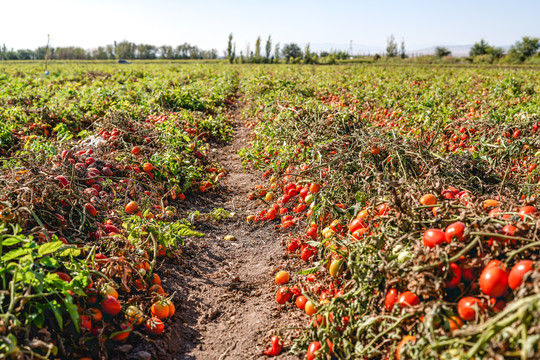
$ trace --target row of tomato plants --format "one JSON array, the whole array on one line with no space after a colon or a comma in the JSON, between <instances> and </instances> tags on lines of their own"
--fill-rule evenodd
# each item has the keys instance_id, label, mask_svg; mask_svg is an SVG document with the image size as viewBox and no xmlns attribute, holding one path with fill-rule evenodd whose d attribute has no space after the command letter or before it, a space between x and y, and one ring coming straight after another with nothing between
<instances>
[{"instance_id":1,"label":"row of tomato plants","mask_svg":"<svg viewBox=\"0 0 540 360\"><path fill-rule=\"evenodd\" d=\"M238 78L231 70L189 67L181 69L164 64L158 67L139 65L130 69L88 65L73 69L68 65L52 65L51 72L45 77L39 68L28 65L5 66L0 82L0 117L5 131L2 135L2 189L0 197L0 356L8 358L107 358L121 343L132 343L160 335L164 330L167 319L174 315L177 298L169 293L160 276L162 266L177 261L184 236L201 236L193 229L178 210L186 199L216 187L225 172L208 160L209 141L227 141L232 131L226 112L234 100Z\"/></svg>"},{"instance_id":2,"label":"row of tomato plants","mask_svg":"<svg viewBox=\"0 0 540 360\"><path fill-rule=\"evenodd\" d=\"M299 71L287 69L271 74L258 73L243 84L248 106L245 111L246 126L253 128L254 142L242 152L245 161L265 171L263 181L249 197L265 205L258 214L248 216L248 221L281 221L282 229L292 231L286 250L311 266L292 278L279 274L276 301L305 311L309 318L306 333L293 344L291 352L307 351L307 358L325 357L348 358L483 358L500 355L526 358L538 355L538 294L540 276L537 270L538 252L538 171L536 166L540 148L537 133L539 128L538 83L535 74L488 70L339 68ZM279 355L284 345L277 335L265 354Z\"/></svg>"}]
</instances>

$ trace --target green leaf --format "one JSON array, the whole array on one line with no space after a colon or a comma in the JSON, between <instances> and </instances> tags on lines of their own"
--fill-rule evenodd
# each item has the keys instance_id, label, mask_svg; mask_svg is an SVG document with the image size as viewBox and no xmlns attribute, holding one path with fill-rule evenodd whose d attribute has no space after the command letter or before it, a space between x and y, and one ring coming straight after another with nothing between
<instances>
[{"instance_id":1,"label":"green leaf","mask_svg":"<svg viewBox=\"0 0 540 360\"><path fill-rule=\"evenodd\" d=\"M72 320L76 328L77 332L80 332L80 319L78 311L77 305L73 304L71 296L67 296L69 297L66 297L65 302L66 309Z\"/></svg>"},{"instance_id":2,"label":"green leaf","mask_svg":"<svg viewBox=\"0 0 540 360\"><path fill-rule=\"evenodd\" d=\"M182 224L180 224L176 230L176 235L183 236L193 236L200 237L204 236L204 234L191 229L188 225Z\"/></svg>"},{"instance_id":3,"label":"green leaf","mask_svg":"<svg viewBox=\"0 0 540 360\"><path fill-rule=\"evenodd\" d=\"M46 267L57 267L60 265L58 261L54 258L50 257L44 257L40 259L39 258L39 263Z\"/></svg>"},{"instance_id":4,"label":"green leaf","mask_svg":"<svg viewBox=\"0 0 540 360\"><path fill-rule=\"evenodd\" d=\"M6 239L2 242L2 246L10 246L14 245L23 241L21 238L17 238L13 237L14 238L8 238Z\"/></svg>"},{"instance_id":5,"label":"green leaf","mask_svg":"<svg viewBox=\"0 0 540 360\"><path fill-rule=\"evenodd\" d=\"M62 247L65 244L60 241L52 241L54 242L45 243L39 246L38 251L39 255L44 255L52 253L56 251Z\"/></svg>"},{"instance_id":6,"label":"green leaf","mask_svg":"<svg viewBox=\"0 0 540 360\"><path fill-rule=\"evenodd\" d=\"M58 256L63 257L76 257L80 256L81 252L81 250L77 248L66 248L65 250L61 251L58 255Z\"/></svg>"},{"instance_id":7,"label":"green leaf","mask_svg":"<svg viewBox=\"0 0 540 360\"><path fill-rule=\"evenodd\" d=\"M300 275L306 275L314 273L318 271L318 267L312 267L314 268L304 269L297 273Z\"/></svg>"},{"instance_id":8,"label":"green leaf","mask_svg":"<svg viewBox=\"0 0 540 360\"><path fill-rule=\"evenodd\" d=\"M5 262L5 261L9 261L30 253L31 251L30 249L20 248L13 250L2 256L1 260Z\"/></svg>"},{"instance_id":9,"label":"green leaf","mask_svg":"<svg viewBox=\"0 0 540 360\"><path fill-rule=\"evenodd\" d=\"M61 330L63 330L63 319L61 311L61 305L55 300L50 301L46 299L46 300L49 305L49 307L52 311Z\"/></svg>"}]
</instances>

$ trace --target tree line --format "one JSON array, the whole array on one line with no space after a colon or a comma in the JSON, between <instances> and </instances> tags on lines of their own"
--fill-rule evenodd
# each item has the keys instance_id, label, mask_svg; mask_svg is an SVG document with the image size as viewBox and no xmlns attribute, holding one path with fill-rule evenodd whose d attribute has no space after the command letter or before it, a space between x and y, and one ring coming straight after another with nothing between
<instances>
[{"instance_id":1,"label":"tree line","mask_svg":"<svg viewBox=\"0 0 540 360\"><path fill-rule=\"evenodd\" d=\"M13 50L7 48L4 44L0 49L0 60L102 60L125 59L129 60L140 59L217 59L219 55L217 49L203 50L194 45L186 43L174 47L168 45L158 46L147 44L138 44L127 41L115 43L89 50L78 47L54 47L42 46L34 50L26 49ZM280 43L273 44L270 34L263 47L262 39L259 35L252 50L249 43L245 49L237 50L232 33L228 36L228 42L224 57L231 63L277 63L283 61L287 63L322 64L331 64L337 61L359 57L342 50L324 51L317 53L311 51L309 43L302 49L297 43L286 43L282 47ZM473 45L466 60L474 62L494 63L499 61L516 63L528 61L533 58L534 62L540 62L540 38L525 36L519 40L505 53L504 49L490 45L483 39ZM399 46L392 34L387 40L386 52L382 56L389 58L400 58L404 59L408 57L403 38ZM435 50L435 57L440 59L451 56L451 51L445 47L439 45ZM374 60L380 59L381 55L375 53Z\"/></svg>"},{"instance_id":2,"label":"tree line","mask_svg":"<svg viewBox=\"0 0 540 360\"><path fill-rule=\"evenodd\" d=\"M500 61L513 62L524 62L532 58L533 56L540 57L540 39L527 36L523 36L521 40L516 41L516 43L510 47L509 51L505 53L504 49L500 47L496 47L491 45L483 39L478 42L474 43L469 52L469 57L470 61L492 63ZM386 56L390 58L399 56L402 58L407 58L404 42L402 39L400 51L398 53L398 46L393 34L387 39ZM447 48L442 46L436 46L434 56L440 59L451 55L451 51Z\"/></svg>"},{"instance_id":3,"label":"tree line","mask_svg":"<svg viewBox=\"0 0 540 360\"><path fill-rule=\"evenodd\" d=\"M203 50L194 45L186 43L174 47L168 45L158 46L147 44L136 44L128 41L116 42L112 44L98 47L90 50L79 47L72 46L68 47L52 47L42 46L34 50L26 49L13 50L7 48L5 44L0 48L0 60L42 60L46 59L61 60L101 60L124 59L132 60L137 59L215 59L219 56L217 49Z\"/></svg>"},{"instance_id":4,"label":"tree line","mask_svg":"<svg viewBox=\"0 0 540 360\"><path fill-rule=\"evenodd\" d=\"M280 43L273 44L270 34L266 40L263 53L261 36L257 36L254 49L250 49L249 42L245 50L240 50L237 52L236 44L233 40L233 33L229 34L227 48L225 56L230 63L278 63L282 60L286 63L301 63L305 64L328 63L335 63L336 60L343 60L351 57L346 51L324 51L317 53L311 51L309 42L303 49L296 43L290 43L284 44L282 48Z\"/></svg>"}]
</instances>

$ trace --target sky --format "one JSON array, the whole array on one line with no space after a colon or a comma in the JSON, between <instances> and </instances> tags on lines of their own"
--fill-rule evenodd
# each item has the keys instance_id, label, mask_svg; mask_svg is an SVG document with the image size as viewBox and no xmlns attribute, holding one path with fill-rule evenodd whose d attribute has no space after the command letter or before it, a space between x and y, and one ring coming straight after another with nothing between
<instances>
[{"instance_id":1,"label":"sky","mask_svg":"<svg viewBox=\"0 0 540 360\"><path fill-rule=\"evenodd\" d=\"M270 34L273 42L286 43L311 44L311 50L348 49L351 40L354 53L384 49L389 36L393 34L398 44L403 40L408 51L436 46L470 45L483 38L492 45L501 46L512 45L523 36L540 37L540 0L446 0L381 0L359 1L283 0L257 1L253 0L131 0L0 0L0 45L4 44L10 49L34 48L45 45L50 33L52 47L77 46L89 49L123 40L154 45L178 45L186 42L204 49L216 48L221 55L226 48L228 36L231 32L238 52L245 52L249 43L252 51L257 37L261 36L262 48Z\"/></svg>"}]
</instances>

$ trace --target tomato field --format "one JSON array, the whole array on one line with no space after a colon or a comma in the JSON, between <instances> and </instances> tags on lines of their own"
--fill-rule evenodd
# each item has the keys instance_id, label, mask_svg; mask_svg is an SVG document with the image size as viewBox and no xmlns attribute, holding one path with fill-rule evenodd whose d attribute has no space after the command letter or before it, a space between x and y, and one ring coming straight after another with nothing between
<instances>
[{"instance_id":1,"label":"tomato field","mask_svg":"<svg viewBox=\"0 0 540 360\"><path fill-rule=\"evenodd\" d=\"M52 63L46 76L42 64L0 64L0 150L2 164L0 206L0 358L118 359L176 358L405 359L528 359L540 356L539 190L540 186L540 75L534 68L343 65L327 66L202 64L158 61L125 65L85 62Z\"/></svg>"}]
</instances>

